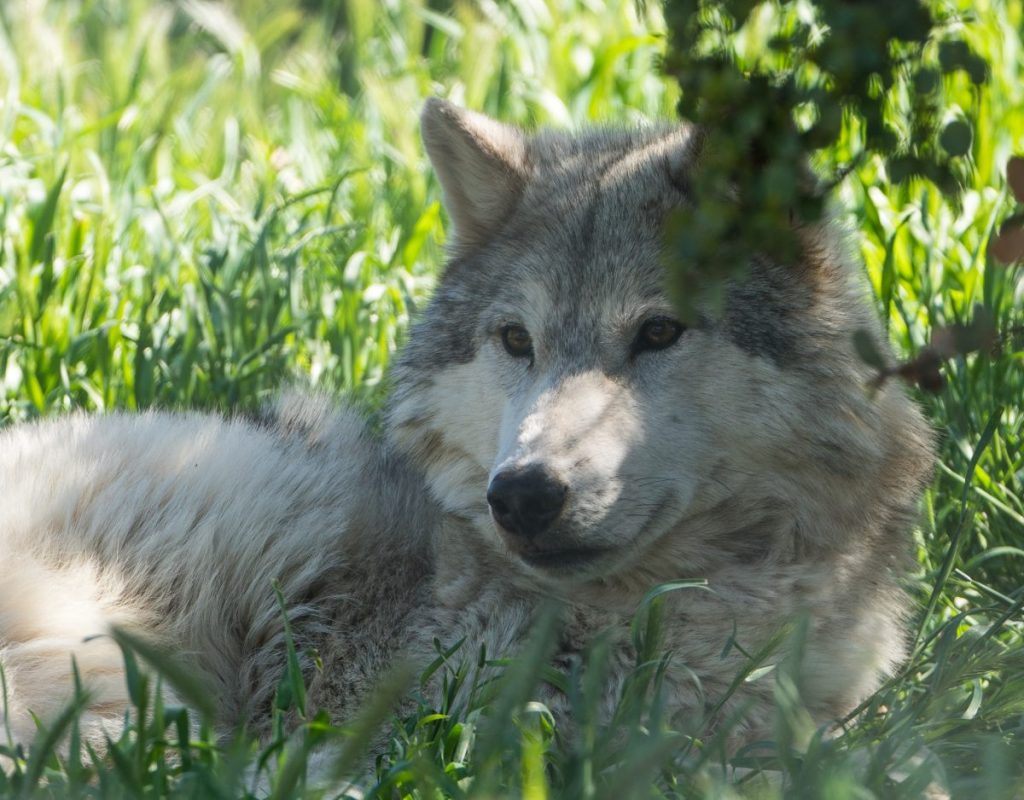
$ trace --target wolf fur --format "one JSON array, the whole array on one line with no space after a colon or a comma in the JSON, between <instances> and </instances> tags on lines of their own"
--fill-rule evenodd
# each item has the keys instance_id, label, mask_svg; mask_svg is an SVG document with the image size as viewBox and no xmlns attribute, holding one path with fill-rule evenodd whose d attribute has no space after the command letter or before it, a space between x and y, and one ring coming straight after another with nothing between
<instances>
[{"instance_id":1,"label":"wolf fur","mask_svg":"<svg viewBox=\"0 0 1024 800\"><path fill-rule=\"evenodd\" d=\"M885 347L859 270L848 265L827 225L803 228L804 258L791 266L757 260L747 280L728 286L724 312L706 316L664 349L636 349L645 321L676 317L663 289L661 227L672 209L688 202L688 179L698 167L692 131L681 127L531 134L433 99L422 114L423 138L440 180L454 231L450 261L432 301L395 364L384 435L376 437L362 418L321 398L290 394L258 420L168 413L70 417L14 427L0 434L0 659L8 686L5 725L22 743L72 695L71 654L94 698L84 722L88 739L119 728L127 699L120 652L102 633L116 623L186 658L216 699L219 721L265 731L284 662L284 624L271 584L278 581L299 651L317 650L323 669L304 662L311 703L344 720L396 658L430 660L435 639L485 644L490 654L509 653L523 639L543 597L556 596L569 604L555 664L573 659L597 631L611 631L609 707L634 661L628 623L646 591L665 580L705 578L711 590L667 594L663 646L674 653L667 677L667 709L681 722L700 720L727 688L745 659L729 638L756 650L788 619L809 615L801 672L803 698L814 719L824 722L852 709L902 657L907 601L901 588L916 504L932 463L930 434L917 409L895 384L867 393L868 370L851 350L852 333L865 328ZM555 521L518 534L497 523L487 494L499 477L542 469L562 494ZM734 700L747 710L734 746L771 730L771 680L744 683ZM511 353L503 340L510 326L529 334L530 352ZM562 714L567 704L554 689L546 699Z\"/></svg>"}]
</instances>

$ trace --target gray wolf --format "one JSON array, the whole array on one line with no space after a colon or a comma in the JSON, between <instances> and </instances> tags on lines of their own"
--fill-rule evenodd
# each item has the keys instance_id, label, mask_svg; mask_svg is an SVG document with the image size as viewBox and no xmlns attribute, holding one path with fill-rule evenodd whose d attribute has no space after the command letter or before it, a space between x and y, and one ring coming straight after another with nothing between
<instances>
[{"instance_id":1,"label":"gray wolf","mask_svg":"<svg viewBox=\"0 0 1024 800\"><path fill-rule=\"evenodd\" d=\"M827 224L801 228L805 255L798 264L752 263L747 278L728 285L723 310L683 326L663 289L662 227L667 214L688 201L688 180L700 166L695 139L686 127L529 133L434 99L422 113L423 139L442 187L453 230L449 262L432 301L394 365L384 434L377 436L359 415L319 398L290 393L261 418L222 418L189 413L78 415L15 427L0 434L0 653L9 693L4 722L21 742L71 696L71 655L94 698L83 721L86 739L118 727L127 701L120 651L102 633L114 623L182 655L217 699L219 721L265 731L285 659L283 619L270 584L278 580L299 650L316 649L323 669L304 662L311 703L344 720L378 677L397 658L430 659L434 640L484 643L490 654L510 653L523 638L543 597L569 603L555 664L574 658L597 631L611 631L609 706L634 661L627 623L647 590L664 581L703 577L712 591L667 594L663 646L673 653L666 679L668 712L676 719L699 718L724 692L745 658L724 646L730 637L754 649L789 618L808 616L800 679L808 712L821 723L850 711L902 657L908 603L902 589L916 504L933 460L929 429L898 385L865 392L870 371L853 352L852 333L863 328L883 339L860 277ZM764 735L771 725L771 680L744 683L734 699L747 710L733 745ZM559 715L568 705L553 689L547 700Z\"/></svg>"}]
</instances>

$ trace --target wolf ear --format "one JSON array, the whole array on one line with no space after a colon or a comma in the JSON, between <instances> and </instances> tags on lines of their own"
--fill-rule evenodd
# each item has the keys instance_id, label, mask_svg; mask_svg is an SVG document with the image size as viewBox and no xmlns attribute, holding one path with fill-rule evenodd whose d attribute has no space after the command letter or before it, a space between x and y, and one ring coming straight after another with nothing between
<instances>
[{"instance_id":1,"label":"wolf ear","mask_svg":"<svg viewBox=\"0 0 1024 800\"><path fill-rule=\"evenodd\" d=\"M700 162L705 153L706 138L702 129L692 124L685 124L673 131L669 137L666 162L669 180L684 196L692 196L690 185L694 174L699 168Z\"/></svg>"},{"instance_id":2,"label":"wolf ear","mask_svg":"<svg viewBox=\"0 0 1024 800\"><path fill-rule=\"evenodd\" d=\"M483 241L514 206L525 184L526 175L525 136L518 129L498 122L486 116L459 108L439 98L429 98L421 114L422 136L427 152L440 180L447 208L454 227L454 239L458 247L472 247Z\"/></svg>"}]
</instances>

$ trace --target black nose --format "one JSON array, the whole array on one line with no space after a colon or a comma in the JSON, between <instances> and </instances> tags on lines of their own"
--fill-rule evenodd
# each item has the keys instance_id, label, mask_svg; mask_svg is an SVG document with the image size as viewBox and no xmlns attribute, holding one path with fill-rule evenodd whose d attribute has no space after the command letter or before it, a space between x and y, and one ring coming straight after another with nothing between
<instances>
[{"instance_id":1,"label":"black nose","mask_svg":"<svg viewBox=\"0 0 1024 800\"><path fill-rule=\"evenodd\" d=\"M564 505L568 487L553 474L541 466L534 465L525 468L503 470L492 479L487 494L487 499L495 519L501 527L513 534L531 539L546 530L559 515Z\"/></svg>"}]
</instances>

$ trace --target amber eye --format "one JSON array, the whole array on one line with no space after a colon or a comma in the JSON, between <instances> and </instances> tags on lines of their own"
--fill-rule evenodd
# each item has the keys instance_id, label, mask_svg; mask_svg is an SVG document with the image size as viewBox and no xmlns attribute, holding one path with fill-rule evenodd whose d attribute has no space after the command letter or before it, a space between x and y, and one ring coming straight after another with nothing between
<instances>
[{"instance_id":1,"label":"amber eye","mask_svg":"<svg viewBox=\"0 0 1024 800\"><path fill-rule=\"evenodd\" d=\"M675 343L686 329L684 325L674 320L664 317L656 317L645 322L641 327L633 344L632 349L634 354L644 351L652 351L661 350L669 347Z\"/></svg>"},{"instance_id":2,"label":"amber eye","mask_svg":"<svg viewBox=\"0 0 1024 800\"><path fill-rule=\"evenodd\" d=\"M515 358L532 358L533 354L532 339L529 333L524 327L517 325L506 325L500 330L502 342L506 351Z\"/></svg>"}]
</instances>

